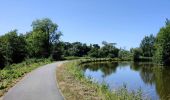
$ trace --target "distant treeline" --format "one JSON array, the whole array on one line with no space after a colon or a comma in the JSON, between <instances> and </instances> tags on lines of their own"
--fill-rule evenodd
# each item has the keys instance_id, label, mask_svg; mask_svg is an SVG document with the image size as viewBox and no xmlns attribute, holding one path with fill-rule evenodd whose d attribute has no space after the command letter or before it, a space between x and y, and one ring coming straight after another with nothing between
<instances>
[{"instance_id":1,"label":"distant treeline","mask_svg":"<svg viewBox=\"0 0 170 100\"><path fill-rule=\"evenodd\" d=\"M63 57L71 56L84 57L105 58L114 58L118 57L124 59L131 59L138 60L142 58L149 59L147 58L151 59L154 58L157 63L164 64L168 64L170 61L170 21L168 20L166 21L166 25L160 29L160 31L156 37L152 36L154 35L147 36L143 39L141 43L139 48L133 48L129 51L119 48L116 47L116 43L109 43L105 41L102 42L102 47L97 44L92 44L88 45L84 43L78 42L71 43L67 42L60 41L60 36L61 38L62 34L58 29L58 25L47 18L43 18L45 19L39 19L32 22L32 31L20 34L19 34L17 30L13 30L1 36L0 37L0 68L2 68L7 65L14 63L18 63L26 59L31 58L49 58L49 57L55 60L60 60L65 58Z\"/></svg>"}]
</instances>

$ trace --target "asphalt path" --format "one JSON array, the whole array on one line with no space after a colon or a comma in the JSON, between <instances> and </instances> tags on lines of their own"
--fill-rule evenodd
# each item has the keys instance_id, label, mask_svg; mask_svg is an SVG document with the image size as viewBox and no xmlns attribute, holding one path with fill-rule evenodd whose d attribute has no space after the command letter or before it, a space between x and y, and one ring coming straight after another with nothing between
<instances>
[{"instance_id":1,"label":"asphalt path","mask_svg":"<svg viewBox=\"0 0 170 100\"><path fill-rule=\"evenodd\" d=\"M3 100L64 100L64 98L60 92L57 84L56 75L56 71L57 67L64 63L65 62L59 61L61 62L57 62L40 67L34 70L28 74L19 82L13 87L9 90L3 98Z\"/></svg>"}]
</instances>

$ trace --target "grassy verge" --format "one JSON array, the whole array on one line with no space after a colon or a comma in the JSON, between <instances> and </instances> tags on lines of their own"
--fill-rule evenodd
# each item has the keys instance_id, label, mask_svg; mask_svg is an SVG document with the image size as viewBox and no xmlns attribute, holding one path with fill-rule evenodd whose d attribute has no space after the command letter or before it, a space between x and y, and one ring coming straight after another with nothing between
<instances>
[{"instance_id":1,"label":"grassy verge","mask_svg":"<svg viewBox=\"0 0 170 100\"><path fill-rule=\"evenodd\" d=\"M85 60L88 61L94 60L95 61L130 61L133 59L129 58L98 58L84 57L78 57L74 56L70 56L68 57L64 57L63 61L64 60L74 60L83 59L84 62Z\"/></svg>"},{"instance_id":2,"label":"grassy verge","mask_svg":"<svg viewBox=\"0 0 170 100\"><path fill-rule=\"evenodd\" d=\"M4 69L0 70L0 97L3 96L4 93L7 92L9 88L10 88L17 82L27 73L38 67L42 65L47 64L51 62L51 60L47 59L31 59L27 60L23 62L18 64L14 64L6 67Z\"/></svg>"},{"instance_id":3,"label":"grassy verge","mask_svg":"<svg viewBox=\"0 0 170 100\"><path fill-rule=\"evenodd\" d=\"M126 87L127 86L119 87L121 88L115 91L111 91L109 90L107 85L105 84L100 85L97 83L92 82L92 81L84 76L82 71L79 66L81 64L86 62L90 62L90 60L80 60L78 61L73 61L66 63L60 67L59 68L57 71L57 78L60 90L64 95L66 100L141 100L143 99L141 90L129 92ZM92 60L91 58L91 61L99 61L102 59L98 60L94 59Z\"/></svg>"},{"instance_id":4,"label":"grassy verge","mask_svg":"<svg viewBox=\"0 0 170 100\"><path fill-rule=\"evenodd\" d=\"M64 57L64 60L71 60L84 59L90 59L90 57L83 57L71 56L67 56L69 57Z\"/></svg>"},{"instance_id":5,"label":"grassy verge","mask_svg":"<svg viewBox=\"0 0 170 100\"><path fill-rule=\"evenodd\" d=\"M121 58L123 59L119 58L91 58L89 59L80 59L78 62L81 64L93 62L106 62L119 61L131 61L131 59L127 59Z\"/></svg>"}]
</instances>

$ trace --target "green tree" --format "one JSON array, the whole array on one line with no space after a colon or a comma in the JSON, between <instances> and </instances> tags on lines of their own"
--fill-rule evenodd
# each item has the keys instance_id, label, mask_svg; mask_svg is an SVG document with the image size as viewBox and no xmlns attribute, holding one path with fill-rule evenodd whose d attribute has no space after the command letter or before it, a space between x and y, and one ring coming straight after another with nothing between
<instances>
[{"instance_id":1,"label":"green tree","mask_svg":"<svg viewBox=\"0 0 170 100\"><path fill-rule=\"evenodd\" d=\"M116 48L115 44L116 46L116 43L109 43L105 41L104 41L101 43L105 46L101 47L101 48L99 52L100 52L100 56L103 57L107 57L111 58L118 57L118 54L119 50L120 49Z\"/></svg>"},{"instance_id":2,"label":"green tree","mask_svg":"<svg viewBox=\"0 0 170 100\"><path fill-rule=\"evenodd\" d=\"M64 51L64 56L73 56L71 52L71 48L73 47L71 43L67 42L65 42L63 43Z\"/></svg>"},{"instance_id":3,"label":"green tree","mask_svg":"<svg viewBox=\"0 0 170 100\"><path fill-rule=\"evenodd\" d=\"M65 52L64 47L64 42L58 42L53 45L52 58L55 60L62 60L64 57L64 50Z\"/></svg>"},{"instance_id":4,"label":"green tree","mask_svg":"<svg viewBox=\"0 0 170 100\"><path fill-rule=\"evenodd\" d=\"M131 59L132 57L132 53L131 53L128 51L124 49L120 49L118 55L119 58L126 59Z\"/></svg>"},{"instance_id":5,"label":"green tree","mask_svg":"<svg viewBox=\"0 0 170 100\"><path fill-rule=\"evenodd\" d=\"M7 33L3 36L0 37L0 63L1 63L0 65L3 66L13 63L17 63L23 61L27 55L26 43L25 38L22 34L20 35L18 35L17 30L12 30L14 31L11 31Z\"/></svg>"},{"instance_id":6,"label":"green tree","mask_svg":"<svg viewBox=\"0 0 170 100\"><path fill-rule=\"evenodd\" d=\"M6 60L8 60L7 53L7 49L6 40L4 36L1 36L0 39L0 69L2 69L5 65L6 64L9 62Z\"/></svg>"},{"instance_id":7,"label":"green tree","mask_svg":"<svg viewBox=\"0 0 170 100\"><path fill-rule=\"evenodd\" d=\"M101 56L99 54L100 46L98 44L94 44L91 46L91 50L88 52L88 56L97 58Z\"/></svg>"},{"instance_id":8,"label":"green tree","mask_svg":"<svg viewBox=\"0 0 170 100\"><path fill-rule=\"evenodd\" d=\"M170 21L168 20L166 20L166 25L160 29L160 30L156 37L155 47L156 51L155 50L154 58L157 63L168 65L170 64Z\"/></svg>"},{"instance_id":9,"label":"green tree","mask_svg":"<svg viewBox=\"0 0 170 100\"><path fill-rule=\"evenodd\" d=\"M133 60L136 61L140 60L141 54L142 56L142 52L141 48L133 48L130 50L133 55Z\"/></svg>"},{"instance_id":10,"label":"green tree","mask_svg":"<svg viewBox=\"0 0 170 100\"><path fill-rule=\"evenodd\" d=\"M148 57L152 57L154 53L154 48L155 38L152 34L149 36L145 36L141 42L140 47L142 50L143 56Z\"/></svg>"},{"instance_id":11,"label":"green tree","mask_svg":"<svg viewBox=\"0 0 170 100\"><path fill-rule=\"evenodd\" d=\"M87 44L79 42L74 42L73 44L72 42L72 47L69 49L72 56L76 56L81 57L87 55L90 50L90 48L91 47L87 46Z\"/></svg>"},{"instance_id":12,"label":"green tree","mask_svg":"<svg viewBox=\"0 0 170 100\"><path fill-rule=\"evenodd\" d=\"M47 18L46 18L39 20L39 19L32 22L32 25L33 31L27 34L27 38L28 48L30 52L30 56L43 57L49 57L52 52L55 49L52 46L57 43L58 43L61 35L62 35L60 31L58 31L58 25L54 23L49 19Z\"/></svg>"}]
</instances>

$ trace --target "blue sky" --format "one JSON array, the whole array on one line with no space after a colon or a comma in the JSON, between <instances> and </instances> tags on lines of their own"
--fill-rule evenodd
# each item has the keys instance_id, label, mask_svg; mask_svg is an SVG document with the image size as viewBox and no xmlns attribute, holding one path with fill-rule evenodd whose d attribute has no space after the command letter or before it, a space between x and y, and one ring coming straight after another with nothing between
<instances>
[{"instance_id":1,"label":"blue sky","mask_svg":"<svg viewBox=\"0 0 170 100\"><path fill-rule=\"evenodd\" d=\"M1 0L0 5L0 35L1 35L13 29L18 29L19 33L24 33L31 30L31 24L33 20L38 19L45 18L47 17L51 19L59 25L59 29L63 32L64 36L62 38L63 41L73 42L78 41L86 43L96 43L100 44L103 40L116 43L118 47L124 47L127 49L139 46L141 40L145 35L154 34L158 33L159 29L163 26L166 18L170 18L170 12L169 14L170 4L170 0L9 0Z\"/></svg>"}]
</instances>

